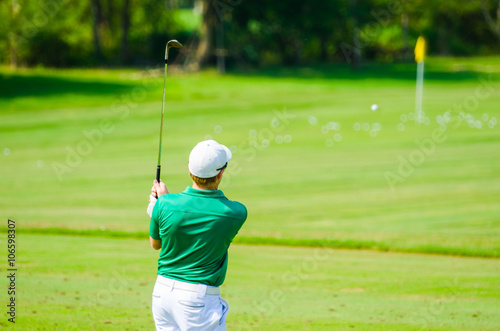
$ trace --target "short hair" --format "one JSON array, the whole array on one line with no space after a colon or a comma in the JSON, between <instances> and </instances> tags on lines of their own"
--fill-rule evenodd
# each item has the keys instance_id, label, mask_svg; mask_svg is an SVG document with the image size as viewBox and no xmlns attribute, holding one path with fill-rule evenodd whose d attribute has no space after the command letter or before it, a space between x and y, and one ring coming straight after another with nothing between
<instances>
[{"instance_id":1,"label":"short hair","mask_svg":"<svg viewBox=\"0 0 500 331\"><path fill-rule=\"evenodd\" d=\"M219 182L220 184L220 180L217 175L212 177L206 178L201 178L194 175L190 172L190 176L193 181L199 186L208 189L217 189Z\"/></svg>"}]
</instances>

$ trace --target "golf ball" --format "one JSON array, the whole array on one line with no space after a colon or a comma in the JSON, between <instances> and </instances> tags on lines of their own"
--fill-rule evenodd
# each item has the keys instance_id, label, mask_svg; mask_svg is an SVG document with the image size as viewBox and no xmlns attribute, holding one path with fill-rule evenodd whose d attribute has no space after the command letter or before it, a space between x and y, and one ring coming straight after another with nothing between
<instances>
[{"instance_id":1,"label":"golf ball","mask_svg":"<svg viewBox=\"0 0 500 331\"><path fill-rule=\"evenodd\" d=\"M372 112L373 111L377 111L378 109L378 105L377 104L373 104L371 107Z\"/></svg>"},{"instance_id":2,"label":"golf ball","mask_svg":"<svg viewBox=\"0 0 500 331\"><path fill-rule=\"evenodd\" d=\"M4 151L4 155L7 156L10 154L10 149L9 148L5 148Z\"/></svg>"}]
</instances>

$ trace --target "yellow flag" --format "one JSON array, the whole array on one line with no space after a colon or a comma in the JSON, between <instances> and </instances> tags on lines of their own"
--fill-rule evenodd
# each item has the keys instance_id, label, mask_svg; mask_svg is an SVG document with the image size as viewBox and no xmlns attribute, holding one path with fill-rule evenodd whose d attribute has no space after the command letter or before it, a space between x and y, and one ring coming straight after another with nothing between
<instances>
[{"instance_id":1,"label":"yellow flag","mask_svg":"<svg viewBox=\"0 0 500 331\"><path fill-rule=\"evenodd\" d=\"M421 36L419 36L419 37L416 44L415 51L415 59L417 63L423 62L426 48L426 44L425 39Z\"/></svg>"}]
</instances>

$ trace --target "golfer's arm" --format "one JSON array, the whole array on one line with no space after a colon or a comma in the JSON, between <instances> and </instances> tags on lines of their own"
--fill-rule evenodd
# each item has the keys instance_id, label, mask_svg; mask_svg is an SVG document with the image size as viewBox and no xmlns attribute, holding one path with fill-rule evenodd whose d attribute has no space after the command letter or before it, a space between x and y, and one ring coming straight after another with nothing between
<instances>
[{"instance_id":1,"label":"golfer's arm","mask_svg":"<svg viewBox=\"0 0 500 331\"><path fill-rule=\"evenodd\" d=\"M157 250L161 249L162 243L162 241L160 240L153 239L151 236L150 239L151 247L156 250Z\"/></svg>"}]
</instances>

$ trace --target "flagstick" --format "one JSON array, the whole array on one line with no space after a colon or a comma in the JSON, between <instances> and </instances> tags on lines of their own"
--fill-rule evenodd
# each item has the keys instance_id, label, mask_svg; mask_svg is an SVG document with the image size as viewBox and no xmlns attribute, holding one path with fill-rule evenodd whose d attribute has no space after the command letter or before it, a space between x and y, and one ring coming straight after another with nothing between
<instances>
[{"instance_id":1,"label":"flagstick","mask_svg":"<svg viewBox=\"0 0 500 331\"><path fill-rule=\"evenodd\" d=\"M417 75L416 90L415 111L415 121L419 124L423 122L423 114L422 108L423 86L424 65L424 61L421 61L417 63Z\"/></svg>"},{"instance_id":2,"label":"flagstick","mask_svg":"<svg viewBox=\"0 0 500 331\"><path fill-rule=\"evenodd\" d=\"M417 40L415 51L415 60L417 63L417 78L416 87L415 110L415 121L418 125L424 122L424 115L422 107L423 85L424 66L424 62L426 43L424 38L421 35Z\"/></svg>"}]
</instances>

